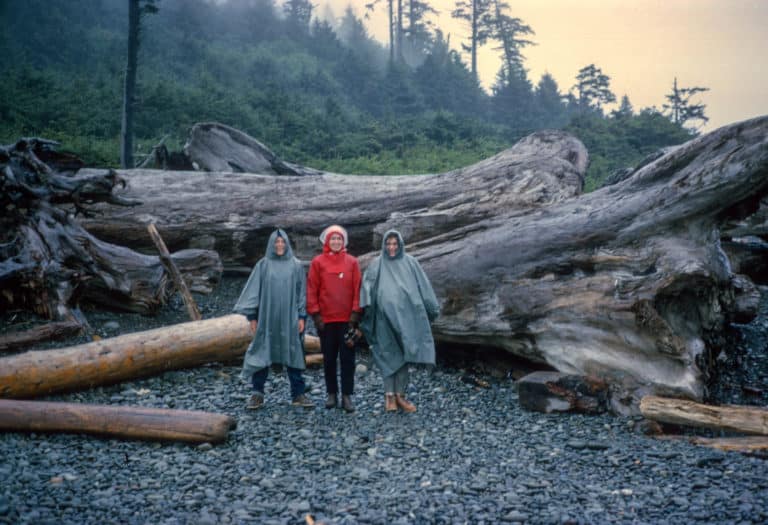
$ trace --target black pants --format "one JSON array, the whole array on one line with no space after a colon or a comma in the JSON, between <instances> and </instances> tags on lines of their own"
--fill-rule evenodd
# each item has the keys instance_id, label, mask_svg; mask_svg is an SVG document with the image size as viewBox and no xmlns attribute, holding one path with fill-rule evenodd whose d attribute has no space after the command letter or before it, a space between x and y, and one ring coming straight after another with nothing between
<instances>
[{"instance_id":1,"label":"black pants","mask_svg":"<svg viewBox=\"0 0 768 525\"><path fill-rule=\"evenodd\" d=\"M348 326L347 322L333 322L325 324L324 330L319 334L324 363L324 371L327 394L338 394L337 369L337 358L340 357L341 367L341 389L342 395L352 395L354 387L355 357L354 348L348 348L344 343L343 336Z\"/></svg>"}]
</instances>

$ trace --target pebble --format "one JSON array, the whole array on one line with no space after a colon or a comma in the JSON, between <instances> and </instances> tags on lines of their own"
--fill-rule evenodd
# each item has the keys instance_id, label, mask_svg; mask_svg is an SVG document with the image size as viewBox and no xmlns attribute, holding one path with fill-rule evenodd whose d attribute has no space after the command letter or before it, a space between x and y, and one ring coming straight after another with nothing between
<instances>
[{"instance_id":1,"label":"pebble","mask_svg":"<svg viewBox=\"0 0 768 525\"><path fill-rule=\"evenodd\" d=\"M250 388L239 377L240 366L216 364L49 398L53 401L131 405L213 411L233 416L238 424L225 443L192 446L181 443L120 440L73 434L42 434L0 433L0 523L52 523L63 524L140 523L177 524L304 523L307 514L328 524L385 523L629 523L688 522L694 520L711 523L768 520L762 502L768 501L764 461L734 453L720 453L683 442L660 442L636 432L641 419L563 414L546 417L520 409L512 379L493 379L487 389L470 388L461 379L468 371L440 365L432 371L414 369L408 396L418 407L416 414L385 414L382 408L381 377L368 352L358 352L353 414L323 408L325 390L322 369L304 371L316 409L296 411L285 399L289 387L285 374L270 374L264 409L253 412L244 410ZM245 281L223 280L222 285L230 297L218 307L202 310L217 315L228 314ZM119 331L149 329L158 319L120 314ZM85 312L92 325L103 328L113 314ZM176 322L184 321L185 310L178 309Z\"/></svg>"}]
</instances>

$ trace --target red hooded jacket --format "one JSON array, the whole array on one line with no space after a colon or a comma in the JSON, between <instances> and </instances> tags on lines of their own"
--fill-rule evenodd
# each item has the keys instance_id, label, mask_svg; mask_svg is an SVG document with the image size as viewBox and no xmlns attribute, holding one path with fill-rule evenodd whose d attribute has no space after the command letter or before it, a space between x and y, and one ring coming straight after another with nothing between
<instances>
[{"instance_id":1,"label":"red hooded jacket","mask_svg":"<svg viewBox=\"0 0 768 525\"><path fill-rule=\"evenodd\" d=\"M320 313L324 323L339 322L349 322L352 311L360 312L359 301L359 294L361 282L361 274L357 259L346 252L347 237L345 229L339 228L327 228L322 254L317 256L312 260L307 281L307 314L312 315ZM339 253L332 253L329 244L331 233L340 233L344 239L344 247Z\"/></svg>"}]
</instances>

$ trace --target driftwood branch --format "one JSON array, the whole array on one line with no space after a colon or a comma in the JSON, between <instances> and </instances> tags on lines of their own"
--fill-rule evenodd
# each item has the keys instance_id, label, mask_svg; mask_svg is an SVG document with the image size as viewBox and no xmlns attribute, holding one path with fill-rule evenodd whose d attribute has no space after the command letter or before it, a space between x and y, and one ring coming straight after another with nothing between
<instances>
[{"instance_id":1,"label":"driftwood branch","mask_svg":"<svg viewBox=\"0 0 768 525\"><path fill-rule=\"evenodd\" d=\"M235 427L235 421L232 417L208 412L104 405L93 405L70 403L8 400L0 399L0 430L16 432L51 432L82 433L129 439L177 441L193 443L219 443L226 440L229 430Z\"/></svg>"},{"instance_id":2,"label":"driftwood branch","mask_svg":"<svg viewBox=\"0 0 768 525\"><path fill-rule=\"evenodd\" d=\"M731 405L721 406L706 405L687 400L660 397L656 396L646 396L641 400L640 407L641 412L646 418L665 423L758 435L768 436L768 408L762 407L735 406Z\"/></svg>"},{"instance_id":3,"label":"driftwood branch","mask_svg":"<svg viewBox=\"0 0 768 525\"><path fill-rule=\"evenodd\" d=\"M196 321L202 318L196 303L178 269L174 263L168 250L154 223L147 226L149 233L157 248L160 254L160 259L164 267L172 279L176 288L180 293L184 301L191 320Z\"/></svg>"}]
</instances>

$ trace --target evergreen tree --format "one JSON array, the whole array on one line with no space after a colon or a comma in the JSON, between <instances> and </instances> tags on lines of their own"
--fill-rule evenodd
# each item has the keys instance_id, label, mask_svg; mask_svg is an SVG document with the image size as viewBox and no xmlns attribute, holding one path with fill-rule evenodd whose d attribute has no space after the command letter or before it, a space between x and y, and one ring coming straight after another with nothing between
<instances>
[{"instance_id":1,"label":"evergreen tree","mask_svg":"<svg viewBox=\"0 0 768 525\"><path fill-rule=\"evenodd\" d=\"M305 35L309 33L312 12L315 6L308 0L285 0L283 8L289 28L296 31L300 35Z\"/></svg>"},{"instance_id":2,"label":"evergreen tree","mask_svg":"<svg viewBox=\"0 0 768 525\"><path fill-rule=\"evenodd\" d=\"M389 44L389 58L390 62L394 62L395 58L395 44L397 20L396 19L394 0L373 0L366 4L366 17L367 19L371 11L375 10L376 6L382 2L382 1L386 3L388 10L388 22Z\"/></svg>"},{"instance_id":3,"label":"evergreen tree","mask_svg":"<svg viewBox=\"0 0 768 525\"><path fill-rule=\"evenodd\" d=\"M577 100L578 108L582 111L592 110L602 114L602 105L615 102L616 98L610 89L610 77L604 74L601 69L593 64L591 64L579 70L576 78L577 82L573 87L577 93Z\"/></svg>"},{"instance_id":4,"label":"evergreen tree","mask_svg":"<svg viewBox=\"0 0 768 525\"><path fill-rule=\"evenodd\" d=\"M470 32L469 44L462 44L462 48L465 52L469 52L471 57L471 73L478 79L477 64L477 52L479 48L486 43L492 34L492 28L487 24L488 20L487 16L491 7L491 0L456 0L455 8L452 12L452 17L463 21L469 26Z\"/></svg>"},{"instance_id":5,"label":"evergreen tree","mask_svg":"<svg viewBox=\"0 0 768 525\"><path fill-rule=\"evenodd\" d=\"M493 8L484 17L486 26L491 28L490 37L501 44L495 49L502 52L502 68L499 76L502 83L515 81L525 77L524 60L521 49L529 45L534 45L533 41L523 37L534 34L532 28L520 19L509 15L509 3L498 0L493 0Z\"/></svg>"},{"instance_id":6,"label":"evergreen tree","mask_svg":"<svg viewBox=\"0 0 768 525\"><path fill-rule=\"evenodd\" d=\"M138 60L138 54L140 39L141 18L147 14L156 13L158 9L154 0L129 0L128 55L125 73L121 137L121 168L134 168L133 153L133 124L135 105L135 91Z\"/></svg>"},{"instance_id":7,"label":"evergreen tree","mask_svg":"<svg viewBox=\"0 0 768 525\"><path fill-rule=\"evenodd\" d=\"M634 112L634 109L627 95L626 94L622 96L619 108L611 112L611 117L615 119L621 120L625 120L633 116Z\"/></svg>"},{"instance_id":8,"label":"evergreen tree","mask_svg":"<svg viewBox=\"0 0 768 525\"><path fill-rule=\"evenodd\" d=\"M466 115L479 116L483 114L483 109L482 105L485 95L474 77L462 61L458 53L450 48L450 41L444 38L442 33L438 28L430 51L423 64L415 70L415 79L427 107L433 110L444 110Z\"/></svg>"},{"instance_id":9,"label":"evergreen tree","mask_svg":"<svg viewBox=\"0 0 768 525\"><path fill-rule=\"evenodd\" d=\"M546 72L541 76L534 93L534 101L538 115L537 119L541 127L548 128L559 128L565 125L567 118L566 107L556 81L550 73Z\"/></svg>"},{"instance_id":10,"label":"evergreen tree","mask_svg":"<svg viewBox=\"0 0 768 525\"><path fill-rule=\"evenodd\" d=\"M708 91L710 88L702 87L678 88L677 79L675 76L673 84L672 92L665 97L670 102L662 107L667 110L667 115L673 123L683 127L690 121L701 121L701 125L705 124L710 119L704 114L706 105L702 103L692 103L690 98L699 93ZM690 129L696 130L695 127Z\"/></svg>"},{"instance_id":11,"label":"evergreen tree","mask_svg":"<svg viewBox=\"0 0 768 525\"><path fill-rule=\"evenodd\" d=\"M408 4L408 14L407 18L408 24L405 30L405 34L408 44L404 52L406 62L413 66L421 63L429 51L429 47L432 39L432 23L427 17L438 12L431 6L428 1L422 0L407 0Z\"/></svg>"}]
</instances>

